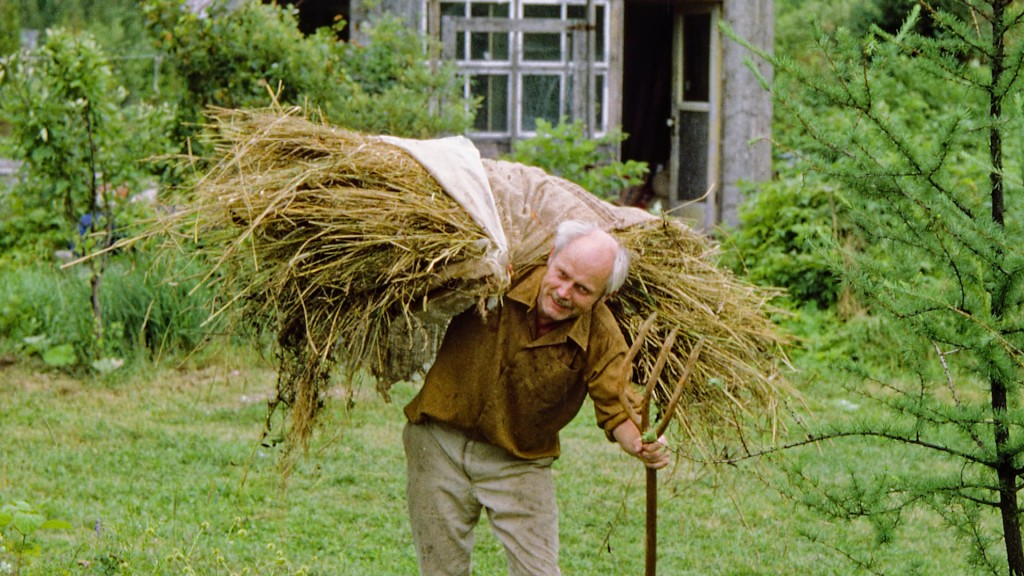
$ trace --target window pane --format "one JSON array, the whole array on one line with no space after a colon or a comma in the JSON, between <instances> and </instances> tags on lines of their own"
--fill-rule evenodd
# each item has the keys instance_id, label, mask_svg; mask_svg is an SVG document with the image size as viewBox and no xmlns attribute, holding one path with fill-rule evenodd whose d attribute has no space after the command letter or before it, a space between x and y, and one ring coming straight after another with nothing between
<instances>
[{"instance_id":1,"label":"window pane","mask_svg":"<svg viewBox=\"0 0 1024 576\"><path fill-rule=\"evenodd\" d=\"M560 121L561 109L560 89L561 85L561 77L556 75L524 75L522 81L522 130L527 131L532 131L536 129L536 118L542 118L556 126Z\"/></svg>"},{"instance_id":2,"label":"window pane","mask_svg":"<svg viewBox=\"0 0 1024 576\"><path fill-rule=\"evenodd\" d=\"M466 17L466 7L464 3L445 2L441 4L441 16ZM465 33L459 32L456 37L456 47L455 58L458 60L466 60L466 42Z\"/></svg>"},{"instance_id":3,"label":"window pane","mask_svg":"<svg viewBox=\"0 0 1024 576\"><path fill-rule=\"evenodd\" d=\"M603 4L595 6L595 57L597 62L603 62L607 59L604 52L605 40L605 12ZM582 5L574 5L566 7L569 20L587 20L587 7Z\"/></svg>"},{"instance_id":4,"label":"window pane","mask_svg":"<svg viewBox=\"0 0 1024 576\"><path fill-rule=\"evenodd\" d=\"M509 34L494 34L482 33L469 33L469 50L468 59L475 61L507 61L509 50ZM470 16L476 18L508 18L510 12L508 3L480 2L471 4L469 8ZM460 42L465 43L465 38L460 36Z\"/></svg>"},{"instance_id":5,"label":"window pane","mask_svg":"<svg viewBox=\"0 0 1024 576\"><path fill-rule=\"evenodd\" d=\"M557 62L563 60L561 42L562 34L523 33L523 61L552 61ZM537 4L524 4L523 9L524 18L538 18L561 19L562 9L561 5Z\"/></svg>"},{"instance_id":6,"label":"window pane","mask_svg":"<svg viewBox=\"0 0 1024 576\"><path fill-rule=\"evenodd\" d=\"M495 61L507 61L509 58L509 34L489 33L470 33L471 47L470 60Z\"/></svg>"},{"instance_id":7,"label":"window pane","mask_svg":"<svg viewBox=\"0 0 1024 576\"><path fill-rule=\"evenodd\" d=\"M708 155L708 113L681 111L680 118L679 195L679 200L691 200L699 198L707 191L708 185L707 177Z\"/></svg>"},{"instance_id":8,"label":"window pane","mask_svg":"<svg viewBox=\"0 0 1024 576\"><path fill-rule=\"evenodd\" d=\"M605 97L604 90L605 76L602 74L597 74L594 78L595 85L594 90L595 100L592 105L593 115L593 127L596 132L601 132L605 131L603 112ZM570 108L565 115L571 121L584 120L585 110L575 110L576 104L575 94L576 90L576 86L575 82L570 81L567 86L566 102ZM581 96L584 101L590 96L585 94Z\"/></svg>"},{"instance_id":9,"label":"window pane","mask_svg":"<svg viewBox=\"0 0 1024 576\"><path fill-rule=\"evenodd\" d=\"M709 98L709 75L711 19L710 14L697 14L687 16L684 21L683 101L707 102Z\"/></svg>"},{"instance_id":10,"label":"window pane","mask_svg":"<svg viewBox=\"0 0 1024 576\"><path fill-rule=\"evenodd\" d=\"M527 33L523 33L523 61L562 61L561 47L561 34Z\"/></svg>"},{"instance_id":11,"label":"window pane","mask_svg":"<svg viewBox=\"0 0 1024 576\"><path fill-rule=\"evenodd\" d=\"M525 4L523 8L524 18L548 18L561 19L561 7L558 5L549 5Z\"/></svg>"},{"instance_id":12,"label":"window pane","mask_svg":"<svg viewBox=\"0 0 1024 576\"><path fill-rule=\"evenodd\" d=\"M509 18L509 4L505 3L473 3L470 10L472 17Z\"/></svg>"},{"instance_id":13,"label":"window pane","mask_svg":"<svg viewBox=\"0 0 1024 576\"><path fill-rule=\"evenodd\" d=\"M474 121L474 130L480 132L508 132L509 75L475 75L470 78L470 93L474 99L478 98L482 100Z\"/></svg>"},{"instance_id":14,"label":"window pane","mask_svg":"<svg viewBox=\"0 0 1024 576\"><path fill-rule=\"evenodd\" d=\"M465 16L465 4L461 2L441 2L441 16L452 16L461 17Z\"/></svg>"}]
</instances>

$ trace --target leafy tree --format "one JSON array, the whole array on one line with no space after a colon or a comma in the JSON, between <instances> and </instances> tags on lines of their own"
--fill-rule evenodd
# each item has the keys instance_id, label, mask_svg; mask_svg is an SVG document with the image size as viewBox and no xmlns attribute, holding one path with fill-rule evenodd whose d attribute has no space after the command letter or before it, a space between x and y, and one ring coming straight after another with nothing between
<instances>
[{"instance_id":1,"label":"leafy tree","mask_svg":"<svg viewBox=\"0 0 1024 576\"><path fill-rule=\"evenodd\" d=\"M913 377L887 380L853 364L862 377L853 390L884 407L885 417L878 421L838 422L809 432L810 440L865 438L881 439L903 449L920 451L933 465L904 474L864 467L848 472L845 482L795 472L804 503L837 519L870 519L882 543L892 536L902 516L919 507L930 509L975 548L974 564L992 574L1024 575L1024 563L1018 497L1024 461L1024 412L1020 387L1024 377L1024 257L1020 214L1009 210L1005 200L1021 193L1021 73L1024 66L1024 7L1008 0L970 0L959 3L965 18L922 0L899 30L892 34L874 26L864 37L839 30L827 35L819 29L816 68L761 52L777 69L772 89L779 107L799 134L801 155L820 175L843 186L851 220L862 236L890 258L834 245L835 266L861 298L886 314L903 347L904 361ZM823 108L837 122L820 122ZM869 558L856 560L878 573Z\"/></svg>"},{"instance_id":2,"label":"leafy tree","mask_svg":"<svg viewBox=\"0 0 1024 576\"><path fill-rule=\"evenodd\" d=\"M159 88L159 84L154 82L156 73L159 69L159 59L146 35L144 14L135 0L13 0L2 4L20 12L21 26L27 29L35 29L45 35L45 31L51 28L60 28L75 32L88 32L104 51L119 83L127 88L131 98L138 98Z\"/></svg>"},{"instance_id":3,"label":"leafy tree","mask_svg":"<svg viewBox=\"0 0 1024 576\"><path fill-rule=\"evenodd\" d=\"M96 253L112 242L118 227L127 224L129 204L126 192L140 189L160 166L139 161L169 151L165 134L170 112L164 108L141 105L124 106L126 91L117 84L104 53L88 34L77 34L54 28L47 36L44 44L31 53L20 53L0 61L0 116L12 126L11 153L23 162L22 172L30 177L22 178L8 198L0 225L0 247L5 255L20 254L38 259L49 259L53 250L67 247L68 242L81 255ZM103 341L103 321L99 293L109 253L104 251L99 257L88 259L97 342Z\"/></svg>"},{"instance_id":4,"label":"leafy tree","mask_svg":"<svg viewBox=\"0 0 1024 576\"><path fill-rule=\"evenodd\" d=\"M195 135L206 106L232 108L266 106L272 92L283 102L322 101L334 66L331 46L321 42L319 37L305 38L296 27L292 12L278 6L247 2L235 11L223 3L215 4L203 14L192 13L181 0L156 0L145 4L147 23L157 42L157 49L168 55L173 78L181 82L180 88L175 95L179 114L176 138L183 141Z\"/></svg>"},{"instance_id":5,"label":"leafy tree","mask_svg":"<svg viewBox=\"0 0 1024 576\"><path fill-rule=\"evenodd\" d=\"M427 68L427 48L419 37L392 16L367 24L369 41L365 46L340 42L333 30L324 28L307 37L299 31L295 9L246 1L234 9L224 2L214 4L202 16L185 9L181 0L152 0L146 4L148 23L157 39L159 49L169 55L174 74L184 82L180 95L181 139L192 137L207 105L231 108L266 106L272 95L281 103L306 105L320 109L325 117L334 124L364 131L414 137L463 132L470 124L472 116L453 83L454 70L446 66L434 71Z\"/></svg>"}]
</instances>

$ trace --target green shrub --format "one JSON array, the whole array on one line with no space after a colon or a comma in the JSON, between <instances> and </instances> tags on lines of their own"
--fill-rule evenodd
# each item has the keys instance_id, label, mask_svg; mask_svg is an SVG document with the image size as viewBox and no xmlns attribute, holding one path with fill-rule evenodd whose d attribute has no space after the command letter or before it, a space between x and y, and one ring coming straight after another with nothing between
<instances>
[{"instance_id":1,"label":"green shrub","mask_svg":"<svg viewBox=\"0 0 1024 576\"><path fill-rule=\"evenodd\" d=\"M14 2L3 2L0 6L0 56L12 53L19 49L20 45L20 26L18 5Z\"/></svg>"},{"instance_id":2,"label":"green shrub","mask_svg":"<svg viewBox=\"0 0 1024 576\"><path fill-rule=\"evenodd\" d=\"M181 0L152 0L146 4L148 25L161 51L169 54L174 77L181 78L179 140L194 137L204 109L209 106L231 108L262 107L271 103L271 92L279 103L316 107L334 124L368 132L411 137L424 137L446 133L461 133L470 125L472 116L453 81L454 69L447 65L431 71L427 65L429 44L395 18L387 15L364 26L370 41L365 46L340 42L332 29L322 29L306 37L299 30L294 8L248 1L233 10L218 2L203 17L183 8Z\"/></svg>"},{"instance_id":3,"label":"green shrub","mask_svg":"<svg viewBox=\"0 0 1024 576\"><path fill-rule=\"evenodd\" d=\"M229 108L266 106L273 90L283 103L300 103L306 97L315 103L323 100L323 94L337 83L329 81L335 72L331 46L320 36L304 38L298 29L292 9L255 2L244 2L235 10L230 10L225 2L214 3L205 15L194 14L181 0L154 0L144 4L148 28L156 42L157 50L167 55L172 80L177 79L181 87L177 94L179 115L177 140L182 141L194 135L205 107L212 105Z\"/></svg>"},{"instance_id":4,"label":"green shrub","mask_svg":"<svg viewBox=\"0 0 1024 576\"><path fill-rule=\"evenodd\" d=\"M739 209L739 228L724 235L722 264L760 285L785 288L797 307L810 302L821 308L828 308L837 304L843 286L831 265L829 255L822 249L834 238L850 238L843 220L842 198L830 187L810 184L802 180L788 178L747 187L747 199Z\"/></svg>"},{"instance_id":5,"label":"green shrub","mask_svg":"<svg viewBox=\"0 0 1024 576\"><path fill-rule=\"evenodd\" d=\"M581 121L567 122L563 120L557 127L538 117L536 136L515 142L511 154L506 156L509 160L542 168L551 173L576 183L597 196L609 200L617 197L621 190L641 183L648 170L647 163L634 161L619 162L612 158L609 150L615 149L627 137L618 130L610 131L601 137L589 138L585 136Z\"/></svg>"},{"instance_id":6,"label":"green shrub","mask_svg":"<svg viewBox=\"0 0 1024 576\"><path fill-rule=\"evenodd\" d=\"M425 39L396 16L386 14L362 27L369 40L364 44L348 43L341 45L339 66L343 75L349 82L342 85L343 90L324 103L324 114L334 123L364 132L387 134L415 138L424 138L448 134L462 134L472 123L475 103L464 100L455 79L456 72L452 64L442 63L432 70L427 64L427 54L436 48L432 38Z\"/></svg>"},{"instance_id":7,"label":"green shrub","mask_svg":"<svg viewBox=\"0 0 1024 576\"><path fill-rule=\"evenodd\" d=\"M29 259L50 257L53 250L68 248L68 243L76 240L76 225L80 216L102 212L125 222L127 203L115 198L114 189L138 190L165 169L162 165L140 160L171 151L165 134L172 112L164 106L126 105L127 93L115 78L107 56L90 35L55 29L49 30L44 43L30 54L23 52L0 61L0 118L11 126L9 146L0 151L22 161L24 175L4 200L4 213L0 214L0 258L25 256Z\"/></svg>"}]
</instances>

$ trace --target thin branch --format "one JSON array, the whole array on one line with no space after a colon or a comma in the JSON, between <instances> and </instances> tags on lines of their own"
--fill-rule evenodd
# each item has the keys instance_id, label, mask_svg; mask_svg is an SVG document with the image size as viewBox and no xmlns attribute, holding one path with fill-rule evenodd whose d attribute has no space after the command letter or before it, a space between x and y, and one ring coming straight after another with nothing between
<instances>
[{"instance_id":1,"label":"thin branch","mask_svg":"<svg viewBox=\"0 0 1024 576\"><path fill-rule=\"evenodd\" d=\"M957 406L960 406L960 400L950 371L946 360L945 353L941 350L936 342L932 341L934 347L939 358L946 376L948 385L952 394L954 401ZM949 353L956 353L959 350L954 350Z\"/></svg>"},{"instance_id":2,"label":"thin branch","mask_svg":"<svg viewBox=\"0 0 1024 576\"><path fill-rule=\"evenodd\" d=\"M819 443L823 441L851 437L879 438L929 449L965 460L969 462L990 468L994 468L996 464L973 454L957 450L950 447L923 440L919 438L913 438L887 432L866 430L862 431L834 432L819 434L809 434L806 439L788 444L747 453L737 457L729 457L722 459L715 459L709 462L715 464L737 464L744 461L786 451L796 448Z\"/></svg>"}]
</instances>

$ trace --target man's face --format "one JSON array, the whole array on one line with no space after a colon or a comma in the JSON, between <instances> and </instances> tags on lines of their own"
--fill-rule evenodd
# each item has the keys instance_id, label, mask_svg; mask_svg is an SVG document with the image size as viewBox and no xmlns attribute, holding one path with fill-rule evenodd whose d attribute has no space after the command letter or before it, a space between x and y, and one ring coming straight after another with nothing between
<instances>
[{"instance_id":1,"label":"man's face","mask_svg":"<svg viewBox=\"0 0 1024 576\"><path fill-rule=\"evenodd\" d=\"M547 269L540 285L537 305L539 320L543 323L558 322L574 318L590 310L604 298L604 291L613 266L615 254L614 243L610 247L605 238L595 234L590 234L577 239L549 259Z\"/></svg>"}]
</instances>

